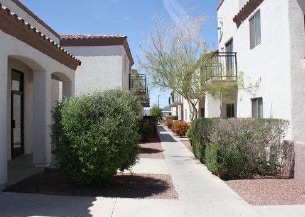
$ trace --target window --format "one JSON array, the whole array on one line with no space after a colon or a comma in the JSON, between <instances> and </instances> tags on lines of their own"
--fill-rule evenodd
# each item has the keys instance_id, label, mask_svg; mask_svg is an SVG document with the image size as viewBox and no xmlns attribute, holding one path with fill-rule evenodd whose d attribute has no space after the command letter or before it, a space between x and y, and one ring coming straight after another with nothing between
<instances>
[{"instance_id":1,"label":"window","mask_svg":"<svg viewBox=\"0 0 305 217\"><path fill-rule=\"evenodd\" d=\"M229 118L235 117L234 112L234 104L226 104L226 117Z\"/></svg>"},{"instance_id":2,"label":"window","mask_svg":"<svg viewBox=\"0 0 305 217\"><path fill-rule=\"evenodd\" d=\"M263 99L261 98L253 98L255 99L251 99L252 103L252 117L255 118L263 118Z\"/></svg>"},{"instance_id":3,"label":"window","mask_svg":"<svg viewBox=\"0 0 305 217\"><path fill-rule=\"evenodd\" d=\"M250 49L254 48L255 47L259 44L261 43L261 24L260 15L260 11L258 11L250 18L249 22L250 28Z\"/></svg>"},{"instance_id":4,"label":"window","mask_svg":"<svg viewBox=\"0 0 305 217\"><path fill-rule=\"evenodd\" d=\"M234 69L234 56L232 55L233 49L233 39L229 40L225 45L226 59L226 68L227 72L229 72L233 73Z\"/></svg>"}]
</instances>

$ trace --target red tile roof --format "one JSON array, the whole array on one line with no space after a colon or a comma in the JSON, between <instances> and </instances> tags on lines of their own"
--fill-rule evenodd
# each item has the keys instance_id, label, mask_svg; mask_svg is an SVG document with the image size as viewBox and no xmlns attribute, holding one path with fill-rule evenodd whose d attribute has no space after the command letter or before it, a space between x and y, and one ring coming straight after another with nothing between
<instances>
[{"instance_id":1,"label":"red tile roof","mask_svg":"<svg viewBox=\"0 0 305 217\"><path fill-rule=\"evenodd\" d=\"M236 16L234 16L233 20L236 24L238 28L239 27L243 21L247 19L250 15L264 0L249 0L242 8Z\"/></svg>"},{"instance_id":2,"label":"red tile roof","mask_svg":"<svg viewBox=\"0 0 305 217\"><path fill-rule=\"evenodd\" d=\"M223 3L224 1L224 0L220 0L217 7L217 12Z\"/></svg>"},{"instance_id":3,"label":"red tile roof","mask_svg":"<svg viewBox=\"0 0 305 217\"><path fill-rule=\"evenodd\" d=\"M52 33L58 38L59 38L59 34L56 32L49 26L43 21L38 17L29 9L18 0L12 0L15 4L28 14L32 17L39 23Z\"/></svg>"},{"instance_id":4,"label":"red tile roof","mask_svg":"<svg viewBox=\"0 0 305 217\"><path fill-rule=\"evenodd\" d=\"M121 45L123 46L128 57L130 61L131 65L135 63L134 62L127 40L127 36L122 35L118 35L94 34L62 34L61 37L61 43L60 41L61 46L67 47L76 46L108 46Z\"/></svg>"},{"instance_id":5,"label":"red tile roof","mask_svg":"<svg viewBox=\"0 0 305 217\"><path fill-rule=\"evenodd\" d=\"M70 68L75 70L81 63L80 61L76 59L73 55L69 53L48 37L32 26L17 15L9 10L9 9L5 7L0 3L0 30L7 34L12 36L45 54L46 55Z\"/></svg>"},{"instance_id":6,"label":"red tile roof","mask_svg":"<svg viewBox=\"0 0 305 217\"><path fill-rule=\"evenodd\" d=\"M103 34L62 34L60 35L61 39L121 39L119 38L124 39L128 37L124 35L119 35Z\"/></svg>"}]
</instances>

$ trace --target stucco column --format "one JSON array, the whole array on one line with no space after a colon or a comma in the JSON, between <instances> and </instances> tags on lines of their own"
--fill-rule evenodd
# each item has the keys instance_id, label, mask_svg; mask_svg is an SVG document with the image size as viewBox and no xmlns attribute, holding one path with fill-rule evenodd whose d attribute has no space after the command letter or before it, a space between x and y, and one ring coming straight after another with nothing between
<instances>
[{"instance_id":1,"label":"stucco column","mask_svg":"<svg viewBox=\"0 0 305 217\"><path fill-rule=\"evenodd\" d=\"M8 92L8 78L7 71L8 69L7 64L8 66L7 58L6 56L2 56L0 55L0 107L0 191L4 189L5 185L7 182L7 167L8 155L7 150L8 152L8 146L10 143L8 135L9 130L8 119L8 98L7 100Z\"/></svg>"},{"instance_id":2,"label":"stucco column","mask_svg":"<svg viewBox=\"0 0 305 217\"><path fill-rule=\"evenodd\" d=\"M33 161L36 167L46 167L50 165L51 159L51 140L50 136L51 116L52 97L51 96L51 73L45 72L34 72L33 85L33 137Z\"/></svg>"}]
</instances>

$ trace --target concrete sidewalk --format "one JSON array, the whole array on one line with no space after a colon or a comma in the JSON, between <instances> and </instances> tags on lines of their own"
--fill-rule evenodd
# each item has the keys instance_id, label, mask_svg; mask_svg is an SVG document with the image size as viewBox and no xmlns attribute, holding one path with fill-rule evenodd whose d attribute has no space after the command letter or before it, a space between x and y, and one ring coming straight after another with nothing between
<instances>
[{"instance_id":1,"label":"concrete sidewalk","mask_svg":"<svg viewBox=\"0 0 305 217\"><path fill-rule=\"evenodd\" d=\"M204 216L227 217L271 217L275 216L280 217L292 216L297 217L305 216L305 206L251 206L242 199L222 181L217 177L213 175L205 168L181 142L176 140L173 136L162 127L158 126L160 137L164 151L165 159L141 159L137 165L133 168L134 173L171 174L176 189L179 194L179 200L137 199L89 197L56 196L46 195L24 194L10 193L4 192L0 193L0 216L40 216L65 217L69 216L78 217L89 217L93 216L102 217L160 217L166 216L181 217L200 217Z\"/></svg>"}]
</instances>

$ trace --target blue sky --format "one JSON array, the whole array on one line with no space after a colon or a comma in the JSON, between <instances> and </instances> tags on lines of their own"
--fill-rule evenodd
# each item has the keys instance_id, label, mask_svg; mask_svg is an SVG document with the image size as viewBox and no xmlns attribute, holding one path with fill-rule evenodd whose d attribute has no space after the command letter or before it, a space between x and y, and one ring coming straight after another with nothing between
<instances>
[{"instance_id":1,"label":"blue sky","mask_svg":"<svg viewBox=\"0 0 305 217\"><path fill-rule=\"evenodd\" d=\"M157 17L164 16L173 21L173 22L181 17L186 15L191 17L198 16L206 16L207 20L203 25L202 36L205 41L208 42L212 49L217 47L217 21L216 8L219 0L19 0L58 33L103 34L114 34L125 35L128 37L128 41L135 63L133 68L138 69L138 63L137 56L140 52L140 44L145 45L149 34ZM155 88L150 90L151 105L158 103L158 95L160 95L159 99L160 107L165 107L168 103L169 92L160 92L159 89ZM143 70L139 73L145 73Z\"/></svg>"}]
</instances>

